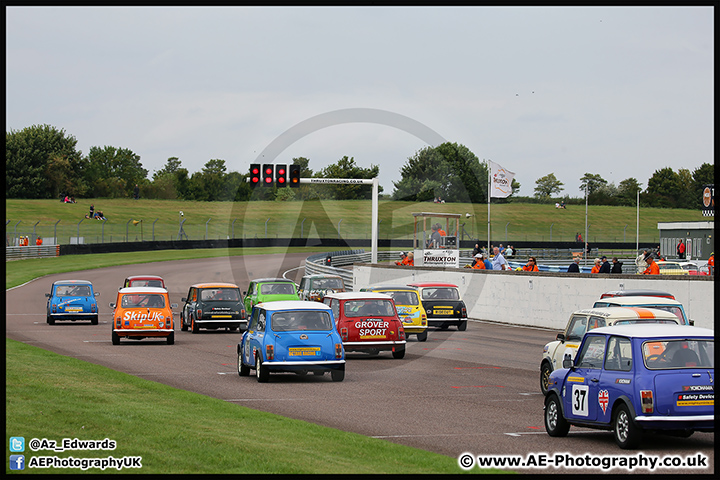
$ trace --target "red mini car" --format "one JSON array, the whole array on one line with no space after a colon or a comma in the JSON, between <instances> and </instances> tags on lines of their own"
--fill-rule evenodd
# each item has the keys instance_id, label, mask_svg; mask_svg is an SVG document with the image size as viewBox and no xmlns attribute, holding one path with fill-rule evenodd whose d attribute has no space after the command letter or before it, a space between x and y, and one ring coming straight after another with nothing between
<instances>
[{"instance_id":1,"label":"red mini car","mask_svg":"<svg viewBox=\"0 0 720 480\"><path fill-rule=\"evenodd\" d=\"M331 307L335 320L337 329L340 334L345 352L351 352L356 351L377 354L381 351L392 351L393 358L401 359L405 356L406 339L405 332L396 310L392 297L386 294L370 292L346 292L342 293L327 293L322 301Z\"/></svg>"},{"instance_id":2,"label":"red mini car","mask_svg":"<svg viewBox=\"0 0 720 480\"><path fill-rule=\"evenodd\" d=\"M163 278L159 276L155 275L133 275L135 276L130 276L125 279L122 288L135 287L154 287L163 288L167 289Z\"/></svg>"}]
</instances>

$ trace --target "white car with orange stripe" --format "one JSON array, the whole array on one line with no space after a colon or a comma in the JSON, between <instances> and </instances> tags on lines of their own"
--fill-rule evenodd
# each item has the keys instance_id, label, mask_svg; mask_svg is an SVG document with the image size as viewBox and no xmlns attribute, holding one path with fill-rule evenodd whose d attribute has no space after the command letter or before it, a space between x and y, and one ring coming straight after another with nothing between
<instances>
[{"instance_id":1,"label":"white car with orange stripe","mask_svg":"<svg viewBox=\"0 0 720 480\"><path fill-rule=\"evenodd\" d=\"M635 307L604 307L578 310L572 313L565 330L557 335L556 340L544 345L540 369L540 381L542 394L546 394L548 386L548 379L552 371L562 367L564 357L567 353L574 359L578 347L586 332L601 327L623 324L651 323L679 324L680 322L677 316L670 312L658 309Z\"/></svg>"}]
</instances>

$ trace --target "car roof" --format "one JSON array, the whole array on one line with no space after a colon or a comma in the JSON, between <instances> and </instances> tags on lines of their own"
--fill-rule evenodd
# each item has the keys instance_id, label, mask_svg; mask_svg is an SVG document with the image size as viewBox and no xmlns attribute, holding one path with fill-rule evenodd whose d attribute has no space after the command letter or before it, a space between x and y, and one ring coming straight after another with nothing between
<instances>
[{"instance_id":1,"label":"car roof","mask_svg":"<svg viewBox=\"0 0 720 480\"><path fill-rule=\"evenodd\" d=\"M417 282L415 283L411 283L407 285L409 286L421 288L428 287L452 287L457 288L458 286L454 284L449 283L433 282Z\"/></svg>"},{"instance_id":2,"label":"car roof","mask_svg":"<svg viewBox=\"0 0 720 480\"><path fill-rule=\"evenodd\" d=\"M164 293L168 293L167 289L159 287L128 287L119 289L119 293L124 294L152 293L157 293L161 294Z\"/></svg>"},{"instance_id":3,"label":"car roof","mask_svg":"<svg viewBox=\"0 0 720 480\"><path fill-rule=\"evenodd\" d=\"M342 277L338 275L324 274L312 274L310 275L304 275L303 278L342 278Z\"/></svg>"},{"instance_id":4,"label":"car roof","mask_svg":"<svg viewBox=\"0 0 720 480\"><path fill-rule=\"evenodd\" d=\"M619 296L654 296L659 297L676 298L672 294L664 291L645 289L632 289L628 290L619 290L609 291L602 294L600 298Z\"/></svg>"},{"instance_id":5,"label":"car roof","mask_svg":"<svg viewBox=\"0 0 720 480\"><path fill-rule=\"evenodd\" d=\"M236 285L231 283L215 282L208 282L204 283L198 283L194 284L189 288L240 288Z\"/></svg>"},{"instance_id":6,"label":"car roof","mask_svg":"<svg viewBox=\"0 0 720 480\"><path fill-rule=\"evenodd\" d=\"M680 337L688 338L693 337L710 337L714 338L714 330L686 325L658 324L649 329L647 325L629 324L631 325L618 325L606 327L599 327L587 333L616 334L630 337L643 338Z\"/></svg>"},{"instance_id":7,"label":"car roof","mask_svg":"<svg viewBox=\"0 0 720 480\"><path fill-rule=\"evenodd\" d=\"M649 305L672 305L679 306L683 305L679 301L665 297L645 296L623 296L621 297L607 297L603 299L596 300L596 302L609 302L614 303L620 306Z\"/></svg>"},{"instance_id":8,"label":"car roof","mask_svg":"<svg viewBox=\"0 0 720 480\"><path fill-rule=\"evenodd\" d=\"M160 276L154 275L134 275L126 277L126 280L140 280L147 279L162 280L164 279Z\"/></svg>"},{"instance_id":9,"label":"car roof","mask_svg":"<svg viewBox=\"0 0 720 480\"><path fill-rule=\"evenodd\" d=\"M58 280L54 282L53 281L53 285L91 285L93 284L89 281L85 280Z\"/></svg>"},{"instance_id":10,"label":"car roof","mask_svg":"<svg viewBox=\"0 0 720 480\"><path fill-rule=\"evenodd\" d=\"M395 291L399 290L404 291L410 291L417 292L417 287L405 285L401 285L380 285L376 286L366 287L365 291L371 291L390 290Z\"/></svg>"},{"instance_id":11,"label":"car roof","mask_svg":"<svg viewBox=\"0 0 720 480\"><path fill-rule=\"evenodd\" d=\"M324 298L336 298L340 300L370 299L393 299L389 295L381 293L375 292L340 292L336 293L327 294Z\"/></svg>"},{"instance_id":12,"label":"car roof","mask_svg":"<svg viewBox=\"0 0 720 480\"><path fill-rule=\"evenodd\" d=\"M313 301L291 300L285 301L262 302L256 305L256 307L260 307L268 311L295 310L332 310L329 306L321 302Z\"/></svg>"},{"instance_id":13,"label":"car roof","mask_svg":"<svg viewBox=\"0 0 720 480\"><path fill-rule=\"evenodd\" d=\"M295 283L291 280L283 278L257 278L259 279L255 279L251 280L251 284L252 282L259 283L266 283L271 282L275 283L279 282L286 283L290 283L294 284Z\"/></svg>"},{"instance_id":14,"label":"car roof","mask_svg":"<svg viewBox=\"0 0 720 480\"><path fill-rule=\"evenodd\" d=\"M676 323L678 319L675 314L662 310L650 308L632 307L596 307L598 308L583 309L575 311L572 315L593 315L603 317L612 322L624 319L645 319L649 320L654 319L673 319Z\"/></svg>"}]
</instances>

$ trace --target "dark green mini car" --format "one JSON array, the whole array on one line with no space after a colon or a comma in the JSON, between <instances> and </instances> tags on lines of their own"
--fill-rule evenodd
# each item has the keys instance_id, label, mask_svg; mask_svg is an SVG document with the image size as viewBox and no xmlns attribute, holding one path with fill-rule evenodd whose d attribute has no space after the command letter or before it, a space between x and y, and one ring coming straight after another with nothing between
<instances>
[{"instance_id":1,"label":"dark green mini car","mask_svg":"<svg viewBox=\"0 0 720 480\"><path fill-rule=\"evenodd\" d=\"M259 303L286 300L300 300L296 284L290 280L282 278L263 278L250 281L247 292L244 292L244 304L246 312L251 312L253 307Z\"/></svg>"}]
</instances>

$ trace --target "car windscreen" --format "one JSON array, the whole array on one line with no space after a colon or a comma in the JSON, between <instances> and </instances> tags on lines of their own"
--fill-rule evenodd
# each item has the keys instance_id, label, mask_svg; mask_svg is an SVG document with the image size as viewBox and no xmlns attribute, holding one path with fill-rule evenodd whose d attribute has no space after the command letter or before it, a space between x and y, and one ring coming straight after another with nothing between
<instances>
[{"instance_id":1,"label":"car windscreen","mask_svg":"<svg viewBox=\"0 0 720 480\"><path fill-rule=\"evenodd\" d=\"M202 289L200 292L200 297L201 301L207 302L220 301L240 301L240 296L239 289L231 288L209 288L207 289Z\"/></svg>"},{"instance_id":2,"label":"car windscreen","mask_svg":"<svg viewBox=\"0 0 720 480\"><path fill-rule=\"evenodd\" d=\"M86 285L60 285L56 287L55 295L60 297L67 296L90 296L91 294L90 287Z\"/></svg>"},{"instance_id":3,"label":"car windscreen","mask_svg":"<svg viewBox=\"0 0 720 480\"><path fill-rule=\"evenodd\" d=\"M260 287L260 293L264 295L282 295L284 294L289 295L296 294L292 284L288 283L278 283L276 284L262 284Z\"/></svg>"},{"instance_id":4,"label":"car windscreen","mask_svg":"<svg viewBox=\"0 0 720 480\"><path fill-rule=\"evenodd\" d=\"M127 286L130 287L154 287L165 288L161 280L131 280Z\"/></svg>"},{"instance_id":5,"label":"car windscreen","mask_svg":"<svg viewBox=\"0 0 720 480\"><path fill-rule=\"evenodd\" d=\"M274 312L271 316L271 327L273 331L278 332L301 331L329 331L335 328L329 313L322 311L283 311L281 312Z\"/></svg>"},{"instance_id":6,"label":"car windscreen","mask_svg":"<svg viewBox=\"0 0 720 480\"><path fill-rule=\"evenodd\" d=\"M349 300L344 303L344 315L347 317L359 317L382 316L395 316L395 311L393 302L389 300L379 299L366 299L361 300Z\"/></svg>"},{"instance_id":7,"label":"car windscreen","mask_svg":"<svg viewBox=\"0 0 720 480\"><path fill-rule=\"evenodd\" d=\"M393 298L395 305L416 306L420 303L416 292L402 291L386 291L382 293L385 293L389 295Z\"/></svg>"},{"instance_id":8,"label":"car windscreen","mask_svg":"<svg viewBox=\"0 0 720 480\"><path fill-rule=\"evenodd\" d=\"M325 290L329 289L340 290L344 288L342 280L338 278L326 278L324 279L314 279L311 284L311 289L316 290Z\"/></svg>"},{"instance_id":9,"label":"car windscreen","mask_svg":"<svg viewBox=\"0 0 720 480\"><path fill-rule=\"evenodd\" d=\"M645 364L648 369L673 369L696 368L714 368L714 340L710 339L672 339L670 340L650 340L643 343L642 350Z\"/></svg>"},{"instance_id":10,"label":"car windscreen","mask_svg":"<svg viewBox=\"0 0 720 480\"><path fill-rule=\"evenodd\" d=\"M460 299L459 293L457 289L452 287L425 287L422 292L422 296L423 300L447 299L456 300Z\"/></svg>"},{"instance_id":11,"label":"car windscreen","mask_svg":"<svg viewBox=\"0 0 720 480\"><path fill-rule=\"evenodd\" d=\"M144 307L151 308L165 308L165 297L160 294L149 294L142 293L138 294L127 294L122 297L121 303L121 307L126 308Z\"/></svg>"}]
</instances>

